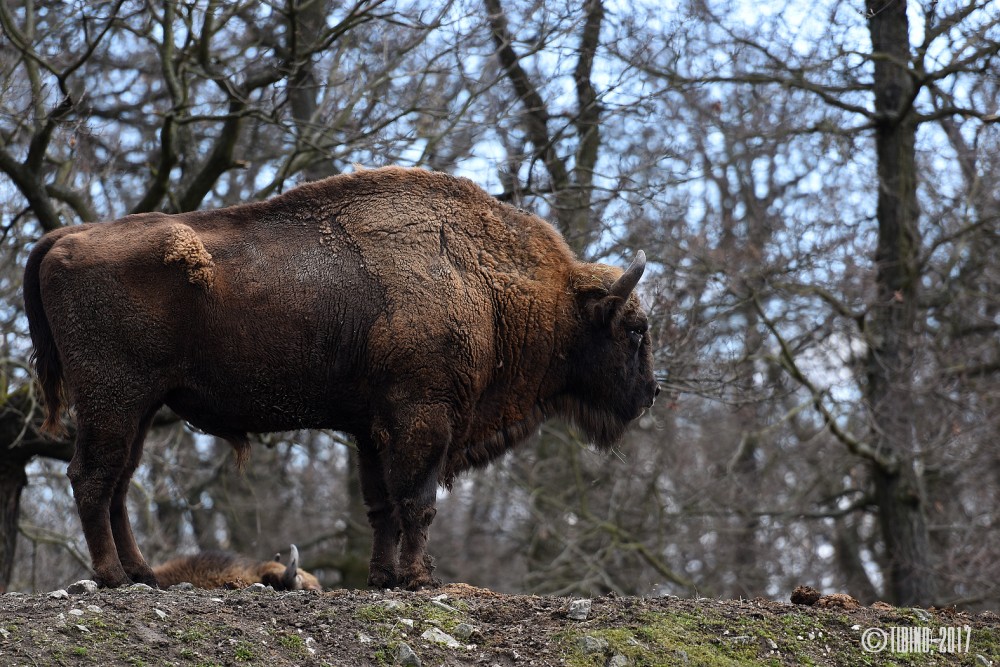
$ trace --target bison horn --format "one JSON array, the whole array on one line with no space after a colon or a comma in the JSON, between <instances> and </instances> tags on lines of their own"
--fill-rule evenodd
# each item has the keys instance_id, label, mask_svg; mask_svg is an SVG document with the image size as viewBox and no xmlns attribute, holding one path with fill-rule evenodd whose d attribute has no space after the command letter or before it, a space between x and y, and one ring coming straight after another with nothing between
<instances>
[{"instance_id":1,"label":"bison horn","mask_svg":"<svg viewBox=\"0 0 1000 667\"><path fill-rule=\"evenodd\" d=\"M628 268L615 282L609 290L609 294L623 299L627 299L636 286L644 272L645 264L646 260L644 250L639 250L636 256Z\"/></svg>"},{"instance_id":2,"label":"bison horn","mask_svg":"<svg viewBox=\"0 0 1000 667\"><path fill-rule=\"evenodd\" d=\"M282 576L282 581L287 590L298 590L297 582L298 576L297 569L299 557L298 551L296 545L291 544L289 562Z\"/></svg>"}]
</instances>

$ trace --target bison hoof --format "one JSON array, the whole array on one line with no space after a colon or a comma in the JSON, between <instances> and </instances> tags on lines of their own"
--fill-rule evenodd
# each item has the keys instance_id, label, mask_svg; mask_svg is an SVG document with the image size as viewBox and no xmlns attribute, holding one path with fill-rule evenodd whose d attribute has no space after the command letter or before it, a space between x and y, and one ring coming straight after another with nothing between
<instances>
[{"instance_id":1,"label":"bison hoof","mask_svg":"<svg viewBox=\"0 0 1000 667\"><path fill-rule=\"evenodd\" d=\"M381 568L371 568L367 582L368 588L383 589L390 589L395 588L400 584L395 573Z\"/></svg>"},{"instance_id":2,"label":"bison hoof","mask_svg":"<svg viewBox=\"0 0 1000 667\"><path fill-rule=\"evenodd\" d=\"M100 588L115 588L132 585L133 581L123 572L120 574L113 574L107 575L95 574L94 580Z\"/></svg>"},{"instance_id":3,"label":"bison hoof","mask_svg":"<svg viewBox=\"0 0 1000 667\"><path fill-rule=\"evenodd\" d=\"M151 574L147 576L137 576L133 575L131 580L135 583L139 583L147 585L153 588L159 588L158 583L155 577Z\"/></svg>"},{"instance_id":4,"label":"bison hoof","mask_svg":"<svg viewBox=\"0 0 1000 667\"><path fill-rule=\"evenodd\" d=\"M412 577L405 580L402 584L402 588L412 591L415 591L438 588L444 584L440 579L427 575Z\"/></svg>"}]
</instances>

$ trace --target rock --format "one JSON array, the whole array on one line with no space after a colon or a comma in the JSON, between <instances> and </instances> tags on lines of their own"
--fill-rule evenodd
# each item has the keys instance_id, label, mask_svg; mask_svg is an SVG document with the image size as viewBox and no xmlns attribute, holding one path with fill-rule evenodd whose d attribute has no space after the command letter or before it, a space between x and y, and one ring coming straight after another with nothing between
<instances>
[{"instance_id":1,"label":"rock","mask_svg":"<svg viewBox=\"0 0 1000 667\"><path fill-rule=\"evenodd\" d=\"M365 644L372 643L373 639L369 636L363 633L359 632L357 636L357 639L360 644Z\"/></svg>"},{"instance_id":2,"label":"rock","mask_svg":"<svg viewBox=\"0 0 1000 667\"><path fill-rule=\"evenodd\" d=\"M92 613L98 614L102 613L102 609L99 606L95 605L87 605L86 609Z\"/></svg>"},{"instance_id":3,"label":"rock","mask_svg":"<svg viewBox=\"0 0 1000 667\"><path fill-rule=\"evenodd\" d=\"M591 601L588 599L581 599L577 600L572 600L569 604L569 609L567 614L568 618L575 620L586 620L588 617L591 610Z\"/></svg>"},{"instance_id":4,"label":"rock","mask_svg":"<svg viewBox=\"0 0 1000 667\"><path fill-rule=\"evenodd\" d=\"M435 627L432 627L421 634L421 638L435 643L444 645L450 648L459 648L463 645L450 635Z\"/></svg>"},{"instance_id":5,"label":"rock","mask_svg":"<svg viewBox=\"0 0 1000 667\"><path fill-rule=\"evenodd\" d=\"M195 587L192 583L188 582L182 582L170 586L168 590L175 591L190 591L195 589Z\"/></svg>"},{"instance_id":6,"label":"rock","mask_svg":"<svg viewBox=\"0 0 1000 667\"><path fill-rule=\"evenodd\" d=\"M909 610L920 620L926 622L932 620L933 616L930 612L920 608L914 607Z\"/></svg>"},{"instance_id":7,"label":"rock","mask_svg":"<svg viewBox=\"0 0 1000 667\"><path fill-rule=\"evenodd\" d=\"M993 661L980 654L976 654L975 661L975 665L978 667L993 667L994 664Z\"/></svg>"},{"instance_id":8,"label":"rock","mask_svg":"<svg viewBox=\"0 0 1000 667\"><path fill-rule=\"evenodd\" d=\"M674 653L676 661L674 664L690 664L690 659L687 653L683 650L677 649Z\"/></svg>"},{"instance_id":9,"label":"rock","mask_svg":"<svg viewBox=\"0 0 1000 667\"><path fill-rule=\"evenodd\" d=\"M269 587L261 583L257 582L249 585L244 590L248 592L252 592L257 593L266 591Z\"/></svg>"},{"instance_id":10,"label":"rock","mask_svg":"<svg viewBox=\"0 0 1000 667\"><path fill-rule=\"evenodd\" d=\"M441 601L437 600L432 600L431 605L446 612L456 614L461 613L457 609Z\"/></svg>"},{"instance_id":11,"label":"rock","mask_svg":"<svg viewBox=\"0 0 1000 667\"><path fill-rule=\"evenodd\" d=\"M66 589L69 594L90 594L98 592L98 586L96 582L92 580L81 580L72 584Z\"/></svg>"},{"instance_id":12,"label":"rock","mask_svg":"<svg viewBox=\"0 0 1000 667\"><path fill-rule=\"evenodd\" d=\"M396 610L404 608L405 605L401 602L396 600L388 600L383 603L384 607L389 610Z\"/></svg>"},{"instance_id":13,"label":"rock","mask_svg":"<svg viewBox=\"0 0 1000 667\"><path fill-rule=\"evenodd\" d=\"M63 589L58 589L60 590L53 591L47 594L47 598L58 599L69 599L69 593Z\"/></svg>"},{"instance_id":14,"label":"rock","mask_svg":"<svg viewBox=\"0 0 1000 667\"><path fill-rule=\"evenodd\" d=\"M821 593L815 589L807 586L798 586L793 591L789 600L794 604L811 606L817 602L821 597Z\"/></svg>"},{"instance_id":15,"label":"rock","mask_svg":"<svg viewBox=\"0 0 1000 667\"><path fill-rule=\"evenodd\" d=\"M415 626L415 622L413 619L405 618L400 618L399 620L401 624L411 629Z\"/></svg>"},{"instance_id":16,"label":"rock","mask_svg":"<svg viewBox=\"0 0 1000 667\"><path fill-rule=\"evenodd\" d=\"M607 650L609 646L608 641L604 639L585 635L577 639L577 647L585 654L601 653Z\"/></svg>"},{"instance_id":17,"label":"rock","mask_svg":"<svg viewBox=\"0 0 1000 667\"><path fill-rule=\"evenodd\" d=\"M396 656L396 663L405 667L421 667L421 660L408 644L402 642L397 645Z\"/></svg>"},{"instance_id":18,"label":"rock","mask_svg":"<svg viewBox=\"0 0 1000 667\"><path fill-rule=\"evenodd\" d=\"M168 617L168 613L162 610L155 608L153 609L154 613L162 620L166 619Z\"/></svg>"},{"instance_id":19,"label":"rock","mask_svg":"<svg viewBox=\"0 0 1000 667\"><path fill-rule=\"evenodd\" d=\"M81 616L85 615L83 610L74 608L74 609L69 610L68 614L75 616Z\"/></svg>"},{"instance_id":20,"label":"rock","mask_svg":"<svg viewBox=\"0 0 1000 667\"><path fill-rule=\"evenodd\" d=\"M479 629L467 623L461 623L453 629L453 633L456 638L463 641L469 641L481 635Z\"/></svg>"},{"instance_id":21,"label":"rock","mask_svg":"<svg viewBox=\"0 0 1000 667\"><path fill-rule=\"evenodd\" d=\"M137 640L146 645L151 646L168 646L171 642L169 637L150 626L140 623L132 626L132 631Z\"/></svg>"},{"instance_id":22,"label":"rock","mask_svg":"<svg viewBox=\"0 0 1000 667\"><path fill-rule=\"evenodd\" d=\"M625 667L629 664L628 660L624 655L620 654L614 654L608 661L606 667Z\"/></svg>"},{"instance_id":23,"label":"rock","mask_svg":"<svg viewBox=\"0 0 1000 667\"><path fill-rule=\"evenodd\" d=\"M139 583L135 583L129 586L127 590L135 592L145 593L149 593L156 592L157 589L152 588L152 587L145 584Z\"/></svg>"}]
</instances>

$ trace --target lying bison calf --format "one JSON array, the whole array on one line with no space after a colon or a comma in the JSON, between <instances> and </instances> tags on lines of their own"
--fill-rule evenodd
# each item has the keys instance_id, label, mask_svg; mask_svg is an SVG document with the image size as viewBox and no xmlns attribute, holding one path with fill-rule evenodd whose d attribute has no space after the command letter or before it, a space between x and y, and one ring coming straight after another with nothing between
<instances>
[{"instance_id":1,"label":"lying bison calf","mask_svg":"<svg viewBox=\"0 0 1000 667\"><path fill-rule=\"evenodd\" d=\"M461 471L487 464L534 433L543 420L556 415L573 420L598 447L610 448L657 396L646 316L634 291L646 264L641 250L627 270L578 261L557 231L544 220L494 199L466 179L415 169L392 167L337 176L300 186L270 200L218 210L178 214L144 213L109 222L63 228L45 235L31 251L23 280L36 371L48 409L47 428L58 428L63 387L76 410L76 450L68 472L97 579L107 586L156 582L132 535L124 499L154 413L164 403L197 428L232 442L241 464L249 453L247 433L322 427L351 433L357 439L362 489L374 535L368 584L413 589L436 584L425 548L438 484L449 486Z\"/></svg>"},{"instance_id":2,"label":"lying bison calf","mask_svg":"<svg viewBox=\"0 0 1000 667\"><path fill-rule=\"evenodd\" d=\"M177 584L187 582L204 589L243 587L256 583L268 585L279 591L294 590L323 590L317 578L308 572L298 568L298 550L292 544L289 565L281 564L279 554L274 560L261 562L225 551L205 551L195 555L176 558L152 569L159 586L164 588Z\"/></svg>"}]
</instances>

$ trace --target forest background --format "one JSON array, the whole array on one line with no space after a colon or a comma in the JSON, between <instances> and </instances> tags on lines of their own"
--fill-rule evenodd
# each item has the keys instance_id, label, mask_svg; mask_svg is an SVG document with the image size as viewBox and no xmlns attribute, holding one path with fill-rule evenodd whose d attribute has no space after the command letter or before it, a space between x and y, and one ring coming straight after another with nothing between
<instances>
[{"instance_id":1,"label":"forest background","mask_svg":"<svg viewBox=\"0 0 1000 667\"><path fill-rule=\"evenodd\" d=\"M987 1L826 0L762 3L683 0L675 4L602 0L355 0L122 0L108 1L0 0L0 590L50 590L87 575L89 564L65 472L73 442L46 440L36 431L41 415L28 370L30 347L19 289L26 253L45 230L144 210L185 211L265 198L302 182L365 166L403 163L468 176L496 196L550 219L583 258L625 266L639 247L651 260L640 290L651 315L656 367L667 391L612 455L596 453L563 423L549 423L531 441L486 471L467 475L441 500L431 542L443 578L511 592L784 598L798 584L901 604L1000 608L1000 117L1000 4ZM325 586L363 587L370 541L349 437L328 431L274 434L257 438L248 472L237 475L227 445L193 432L165 412L150 437L130 494L130 510L145 556L153 563L201 548L224 548L266 559L294 542Z\"/></svg>"}]
</instances>

